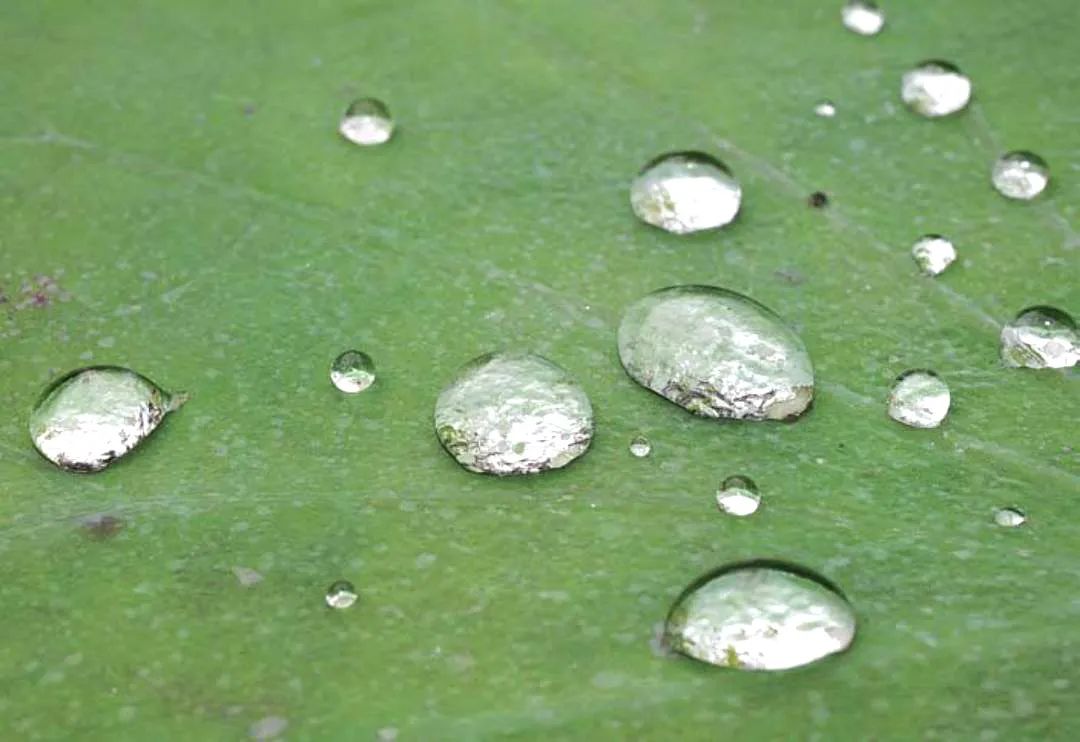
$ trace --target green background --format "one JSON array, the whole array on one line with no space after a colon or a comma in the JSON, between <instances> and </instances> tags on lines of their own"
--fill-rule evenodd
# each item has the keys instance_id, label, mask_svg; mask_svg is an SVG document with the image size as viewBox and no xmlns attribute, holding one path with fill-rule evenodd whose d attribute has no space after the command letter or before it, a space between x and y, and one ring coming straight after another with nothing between
<instances>
[{"instance_id":1,"label":"green background","mask_svg":"<svg viewBox=\"0 0 1080 742\"><path fill-rule=\"evenodd\" d=\"M1003 370L996 355L999 323L1035 302L1077 311L1080 140L1075 2L896 2L880 37L860 38L840 26L839 3L578 2L29 2L3 4L0 131L0 503L0 735L6 738L239 739L266 716L284 718L289 739L364 739L394 727L402 738L1072 738L1080 727L1080 543L1077 373ZM759 299L798 327L818 367L818 402L795 424L724 424L695 418L633 384L618 366L614 334L623 306L656 287L687 282L719 284ZM705 569L754 556L787 559L820 571L845 589L861 620L851 652L790 673L742 673L654 655L649 641L674 596ZM590 453L561 472L504 481L468 473L441 451L431 428L434 396L462 362L497 347L529 347L566 366L590 392L599 428ZM89 362L127 365L193 397L142 449L98 476L59 472L33 452L25 428L30 405L52 377ZM744 210L732 227L680 239L637 223L628 206L628 182L641 164L666 149L706 149L725 160L744 184ZM950 59L974 78L975 102L954 119L924 121L898 103L901 72L926 57ZM954 409L940 430L908 430L884 416L890 380L911 367L933 367L952 385ZM1053 168L1051 188L1035 203L1006 202L988 184L993 156L1014 147L1038 151ZM335 134L339 112L358 94L384 98L401 127L386 147L357 149ZM348 346L371 352L381 375L371 391L349 398L329 386L328 363ZM722 518L712 502L717 481L735 472L757 479L766 503L753 519ZM937 280L918 276L908 248L924 232L950 235L962 258ZM338 577L355 581L362 600L349 611L328 611L321 594ZM127 527L112 538L91 539L78 520L96 512L123 518ZM994 507L1020 505L1031 517L1021 530L994 526ZM650 459L632 459L626 443L641 431L655 443ZM32 305L37 275L55 280L45 306ZM265 579L244 588L230 570L256 568ZM834 120L812 115L821 98L837 102ZM827 210L806 207L812 190L830 194Z\"/></svg>"}]
</instances>

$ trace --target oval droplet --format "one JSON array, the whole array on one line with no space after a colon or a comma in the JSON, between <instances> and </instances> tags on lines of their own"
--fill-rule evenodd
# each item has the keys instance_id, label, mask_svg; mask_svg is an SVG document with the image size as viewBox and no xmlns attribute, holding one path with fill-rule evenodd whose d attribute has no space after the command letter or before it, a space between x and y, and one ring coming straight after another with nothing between
<instances>
[{"instance_id":1,"label":"oval droplet","mask_svg":"<svg viewBox=\"0 0 1080 742\"><path fill-rule=\"evenodd\" d=\"M464 467L472 471L500 475L528 474L563 467L584 453L590 445L594 429L593 411L587 395L578 383L561 367L537 355L517 352L504 352L481 356L464 366L438 397L435 410L435 428L442 445Z\"/></svg>"},{"instance_id":2,"label":"oval droplet","mask_svg":"<svg viewBox=\"0 0 1080 742\"><path fill-rule=\"evenodd\" d=\"M881 31L885 22L885 16L883 11L876 3L865 0L849 0L842 8L842 21L844 26L854 33L865 36L873 36Z\"/></svg>"},{"instance_id":3,"label":"oval droplet","mask_svg":"<svg viewBox=\"0 0 1080 742\"><path fill-rule=\"evenodd\" d=\"M826 118L831 118L835 116L836 112L835 106L832 102L825 100L827 101L822 101L815 105L814 110L815 115Z\"/></svg>"},{"instance_id":4,"label":"oval droplet","mask_svg":"<svg viewBox=\"0 0 1080 742\"><path fill-rule=\"evenodd\" d=\"M801 338L769 309L741 294L711 286L676 286L650 293L627 307L618 331L618 352L624 369L636 382L695 414L707 417L744 420L789 419L804 413L812 401L814 390L813 366Z\"/></svg>"},{"instance_id":5,"label":"oval droplet","mask_svg":"<svg viewBox=\"0 0 1080 742\"><path fill-rule=\"evenodd\" d=\"M749 477L734 475L723 480L716 495L716 502L721 511L729 515L740 517L744 517L754 514L760 506L761 498L756 485Z\"/></svg>"},{"instance_id":6,"label":"oval droplet","mask_svg":"<svg viewBox=\"0 0 1080 742\"><path fill-rule=\"evenodd\" d=\"M722 227L734 220L741 206L741 187L725 164L709 155L701 152L686 151L664 154L646 164L631 184L630 198L633 211L642 221L674 234L685 234Z\"/></svg>"},{"instance_id":7,"label":"oval droplet","mask_svg":"<svg viewBox=\"0 0 1080 742\"><path fill-rule=\"evenodd\" d=\"M933 118L946 116L960 111L965 108L970 100L972 92L972 82L956 66L948 62L937 60L932 60L921 63L903 75L901 83L901 96L904 103L913 111L923 116Z\"/></svg>"},{"instance_id":8,"label":"oval droplet","mask_svg":"<svg viewBox=\"0 0 1080 742\"><path fill-rule=\"evenodd\" d=\"M1018 527L1024 524L1027 520L1026 516L1020 509L1013 507L1005 507L996 510L994 514L994 519L996 524L1003 527Z\"/></svg>"},{"instance_id":9,"label":"oval droplet","mask_svg":"<svg viewBox=\"0 0 1080 742\"><path fill-rule=\"evenodd\" d=\"M361 98L350 104L340 122L339 127L340 134L355 145L369 146L383 144L391 138L395 126L387 106L380 100L373 98Z\"/></svg>"},{"instance_id":10,"label":"oval droplet","mask_svg":"<svg viewBox=\"0 0 1080 742\"><path fill-rule=\"evenodd\" d=\"M330 371L330 378L333 385L339 390L352 395L369 389L376 379L374 363L369 355L360 351L350 350L342 353L333 361Z\"/></svg>"},{"instance_id":11,"label":"oval droplet","mask_svg":"<svg viewBox=\"0 0 1080 742\"><path fill-rule=\"evenodd\" d=\"M1045 160L1036 154L1025 151L1014 151L1003 155L995 161L992 171L992 183L996 190L1005 197L1015 200L1032 200L1045 190L1049 182L1049 167Z\"/></svg>"},{"instance_id":12,"label":"oval droplet","mask_svg":"<svg viewBox=\"0 0 1080 742\"><path fill-rule=\"evenodd\" d=\"M30 415L29 428L33 443L41 454L62 469L83 472L100 471L132 450L156 429L168 413L180 407L187 399L186 393L169 394L147 378L127 368L100 366L80 369L61 377L47 388Z\"/></svg>"},{"instance_id":13,"label":"oval droplet","mask_svg":"<svg viewBox=\"0 0 1080 742\"><path fill-rule=\"evenodd\" d=\"M783 670L806 665L847 649L856 635L856 617L850 605L837 588L823 578L807 570L770 561L759 561L732 565L713 572L696 581L678 598L668 616L665 626L665 640L674 651L709 664L745 670Z\"/></svg>"},{"instance_id":14,"label":"oval droplet","mask_svg":"<svg viewBox=\"0 0 1080 742\"><path fill-rule=\"evenodd\" d=\"M952 400L947 383L931 370L910 370L899 376L891 392L888 403L888 414L891 418L908 426L918 428L937 428L947 415Z\"/></svg>"},{"instance_id":15,"label":"oval droplet","mask_svg":"<svg viewBox=\"0 0 1080 742\"><path fill-rule=\"evenodd\" d=\"M631 439L629 446L630 453L635 457L642 458L649 456L651 452L651 443L645 436L639 435Z\"/></svg>"},{"instance_id":16,"label":"oval droplet","mask_svg":"<svg viewBox=\"0 0 1080 742\"><path fill-rule=\"evenodd\" d=\"M1000 335L1001 357L1006 366L1038 369L1045 368L1070 368L1080 363L1080 333L1074 320L1068 313L1050 306L1034 306L1021 311L1014 320L1003 327Z\"/></svg>"},{"instance_id":17,"label":"oval droplet","mask_svg":"<svg viewBox=\"0 0 1080 742\"><path fill-rule=\"evenodd\" d=\"M328 588L325 595L325 601L328 607L336 609L345 609L350 607L355 604L358 598L358 594L352 583L346 580L339 580L332 583Z\"/></svg>"},{"instance_id":18,"label":"oval droplet","mask_svg":"<svg viewBox=\"0 0 1080 742\"><path fill-rule=\"evenodd\" d=\"M939 235L925 235L917 240L912 247L912 256L922 272L928 276L937 276L956 260L957 255L955 247L951 241Z\"/></svg>"}]
</instances>

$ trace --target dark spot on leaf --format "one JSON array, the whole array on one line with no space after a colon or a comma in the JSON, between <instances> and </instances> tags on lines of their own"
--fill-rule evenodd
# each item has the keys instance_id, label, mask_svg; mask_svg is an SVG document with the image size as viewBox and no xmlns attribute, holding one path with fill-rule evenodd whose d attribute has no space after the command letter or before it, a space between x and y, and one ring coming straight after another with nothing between
<instances>
[{"instance_id":1,"label":"dark spot on leaf","mask_svg":"<svg viewBox=\"0 0 1080 742\"><path fill-rule=\"evenodd\" d=\"M105 540L116 536L126 525L125 521L118 517L107 513L101 513L82 517L79 522L86 536L96 540Z\"/></svg>"},{"instance_id":2,"label":"dark spot on leaf","mask_svg":"<svg viewBox=\"0 0 1080 742\"><path fill-rule=\"evenodd\" d=\"M810 207L819 209L825 207L828 203L828 198L827 194L821 191L816 191L809 196L807 202Z\"/></svg>"}]
</instances>

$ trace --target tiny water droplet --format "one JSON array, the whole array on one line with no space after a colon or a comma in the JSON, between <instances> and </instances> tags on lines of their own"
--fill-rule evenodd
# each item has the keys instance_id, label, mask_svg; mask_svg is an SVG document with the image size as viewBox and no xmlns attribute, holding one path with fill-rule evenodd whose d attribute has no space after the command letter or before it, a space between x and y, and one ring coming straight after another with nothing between
<instances>
[{"instance_id":1,"label":"tiny water droplet","mask_svg":"<svg viewBox=\"0 0 1080 742\"><path fill-rule=\"evenodd\" d=\"M188 398L184 393L170 394L142 375L125 368L101 366L78 369L51 383L31 412L29 424L30 435L37 450L60 468L71 471L88 472L100 471L133 449L156 429L167 414L179 408Z\"/></svg>"},{"instance_id":2,"label":"tiny water droplet","mask_svg":"<svg viewBox=\"0 0 1080 742\"><path fill-rule=\"evenodd\" d=\"M1011 507L1005 507L996 510L994 514L994 519L996 524L1003 527L1018 527L1024 524L1027 519L1025 514L1017 508Z\"/></svg>"},{"instance_id":3,"label":"tiny water droplet","mask_svg":"<svg viewBox=\"0 0 1080 742\"><path fill-rule=\"evenodd\" d=\"M641 458L649 456L652 450L650 441L645 437L640 435L635 437L630 441L629 448L631 454L637 458Z\"/></svg>"},{"instance_id":4,"label":"tiny water droplet","mask_svg":"<svg viewBox=\"0 0 1080 742\"><path fill-rule=\"evenodd\" d=\"M996 190L1005 197L1016 200L1032 200L1044 191L1049 181L1049 168L1045 160L1038 155L1025 151L1014 151L1003 155L995 161L992 171L992 182Z\"/></svg>"},{"instance_id":5,"label":"tiny water droplet","mask_svg":"<svg viewBox=\"0 0 1080 742\"><path fill-rule=\"evenodd\" d=\"M845 27L857 34L865 36L873 36L881 31L885 22L885 13L876 3L865 0L850 0L842 7L842 20Z\"/></svg>"},{"instance_id":6,"label":"tiny water droplet","mask_svg":"<svg viewBox=\"0 0 1080 742\"><path fill-rule=\"evenodd\" d=\"M831 102L826 100L816 104L814 108L814 112L817 116L827 118L835 117L836 111L835 105Z\"/></svg>"},{"instance_id":7,"label":"tiny water droplet","mask_svg":"<svg viewBox=\"0 0 1080 742\"><path fill-rule=\"evenodd\" d=\"M646 164L631 184L630 198L633 211L642 221L675 234L685 234L722 227L734 220L741 206L741 187L726 165L710 155L701 152L685 151L664 154Z\"/></svg>"},{"instance_id":8,"label":"tiny water droplet","mask_svg":"<svg viewBox=\"0 0 1080 742\"><path fill-rule=\"evenodd\" d=\"M761 500L756 484L749 478L738 474L727 478L722 482L716 496L716 502L721 511L727 514L739 517L750 516L758 510Z\"/></svg>"},{"instance_id":9,"label":"tiny water droplet","mask_svg":"<svg viewBox=\"0 0 1080 742\"><path fill-rule=\"evenodd\" d=\"M374 363L369 355L360 351L350 350L342 353L333 361L330 371L330 378L333 384L338 390L350 394L362 392L369 388L376 380Z\"/></svg>"},{"instance_id":10,"label":"tiny water droplet","mask_svg":"<svg viewBox=\"0 0 1080 742\"><path fill-rule=\"evenodd\" d=\"M824 578L798 567L765 561L731 565L706 575L689 586L676 601L668 616L665 626L665 641L676 652L708 664L745 670L784 670L809 664L849 648L856 633L856 617L850 605L840 592Z\"/></svg>"},{"instance_id":11,"label":"tiny water droplet","mask_svg":"<svg viewBox=\"0 0 1080 742\"><path fill-rule=\"evenodd\" d=\"M745 420L788 419L803 414L813 399L814 377L812 364L801 338L770 310L742 294L712 286L676 286L655 291L628 306L618 329L618 352L625 371L639 384L695 414L707 417Z\"/></svg>"},{"instance_id":12,"label":"tiny water droplet","mask_svg":"<svg viewBox=\"0 0 1080 742\"><path fill-rule=\"evenodd\" d=\"M345 609L350 607L358 600L358 594L351 582L344 580L338 580L331 584L327 590L325 596L325 602L330 608L339 609Z\"/></svg>"},{"instance_id":13,"label":"tiny water droplet","mask_svg":"<svg viewBox=\"0 0 1080 742\"><path fill-rule=\"evenodd\" d=\"M1014 320L1003 327L1000 336L1002 362L1011 367L1039 368L1070 368L1080 363L1080 333L1074 320L1068 313L1050 306L1034 306L1021 311Z\"/></svg>"},{"instance_id":14,"label":"tiny water droplet","mask_svg":"<svg viewBox=\"0 0 1080 742\"><path fill-rule=\"evenodd\" d=\"M394 132L394 122L386 105L380 100L373 98L362 98L353 102L347 109L339 125L339 131L343 137L356 144L366 146L377 145L387 142Z\"/></svg>"},{"instance_id":15,"label":"tiny water droplet","mask_svg":"<svg viewBox=\"0 0 1080 742\"><path fill-rule=\"evenodd\" d=\"M477 472L504 475L533 473L563 467L584 453L590 445L594 429L593 411L587 395L578 383L561 367L538 355L518 352L501 352L482 356L465 365L438 397L434 415L436 432L443 446L464 468Z\"/></svg>"},{"instance_id":16,"label":"tiny water droplet","mask_svg":"<svg viewBox=\"0 0 1080 742\"><path fill-rule=\"evenodd\" d=\"M945 237L931 234L923 236L916 241L912 248L912 256L922 272L928 276L937 276L956 260L957 255L954 244Z\"/></svg>"},{"instance_id":17,"label":"tiny water droplet","mask_svg":"<svg viewBox=\"0 0 1080 742\"><path fill-rule=\"evenodd\" d=\"M918 428L937 428L947 415L952 400L947 383L931 370L911 370L902 374L897 380L891 392L888 403L888 414L891 418L908 426Z\"/></svg>"},{"instance_id":18,"label":"tiny water droplet","mask_svg":"<svg viewBox=\"0 0 1080 742\"><path fill-rule=\"evenodd\" d=\"M923 116L933 118L945 116L958 112L966 107L971 98L972 86L970 79L951 63L939 60L929 60L921 63L903 75L901 83L901 98L910 109Z\"/></svg>"}]
</instances>

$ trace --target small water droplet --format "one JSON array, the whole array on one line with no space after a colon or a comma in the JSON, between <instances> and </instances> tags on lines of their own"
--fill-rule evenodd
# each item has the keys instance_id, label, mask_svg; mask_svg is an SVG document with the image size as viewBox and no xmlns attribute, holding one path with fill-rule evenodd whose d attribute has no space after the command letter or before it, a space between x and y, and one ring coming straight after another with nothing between
<instances>
[{"instance_id":1,"label":"small water droplet","mask_svg":"<svg viewBox=\"0 0 1080 742\"><path fill-rule=\"evenodd\" d=\"M809 664L849 648L856 634L856 617L850 605L840 592L824 578L800 568L773 562L760 561L731 565L706 575L688 587L676 601L665 623L665 637L668 645L677 652L709 664L745 670L784 670Z\"/></svg>"},{"instance_id":2,"label":"small water droplet","mask_svg":"<svg viewBox=\"0 0 1080 742\"><path fill-rule=\"evenodd\" d=\"M827 194L821 191L816 191L808 197L807 202L810 207L820 209L828 205L828 198Z\"/></svg>"},{"instance_id":3,"label":"small water droplet","mask_svg":"<svg viewBox=\"0 0 1080 742\"><path fill-rule=\"evenodd\" d=\"M374 382L376 377L374 363L369 355L360 351L350 350L342 353L333 361L330 371L330 378L333 384L338 390L350 394L362 392L369 388Z\"/></svg>"},{"instance_id":4,"label":"small water droplet","mask_svg":"<svg viewBox=\"0 0 1080 742\"><path fill-rule=\"evenodd\" d=\"M345 609L350 607L358 600L358 594L351 582L344 580L338 580L331 584L327 590L325 596L325 602L330 608L339 609Z\"/></svg>"},{"instance_id":5,"label":"small water droplet","mask_svg":"<svg viewBox=\"0 0 1080 742\"><path fill-rule=\"evenodd\" d=\"M434 414L436 432L443 446L464 468L477 472L504 475L533 473L563 467L584 453L591 443L594 427L593 411L587 395L578 383L561 367L533 353L504 352L484 355L466 364L438 397Z\"/></svg>"},{"instance_id":6,"label":"small water droplet","mask_svg":"<svg viewBox=\"0 0 1080 742\"><path fill-rule=\"evenodd\" d=\"M1026 516L1020 509L1013 507L1005 507L996 510L994 514L994 519L996 524L1003 527L1018 527L1024 524L1027 520Z\"/></svg>"},{"instance_id":7,"label":"small water droplet","mask_svg":"<svg viewBox=\"0 0 1080 742\"><path fill-rule=\"evenodd\" d=\"M1045 160L1036 154L1025 151L1014 151L1003 155L995 161L992 171L992 182L996 190L1005 197L1016 200L1032 200L1045 190L1049 181L1049 168Z\"/></svg>"},{"instance_id":8,"label":"small water droplet","mask_svg":"<svg viewBox=\"0 0 1080 742\"><path fill-rule=\"evenodd\" d=\"M618 329L618 351L623 367L634 381L695 414L707 417L745 420L786 419L796 417L808 409L814 394L813 366L801 338L772 311L745 296L721 288L706 286L677 286L655 291L628 306Z\"/></svg>"},{"instance_id":9,"label":"small water droplet","mask_svg":"<svg viewBox=\"0 0 1080 742\"><path fill-rule=\"evenodd\" d=\"M920 64L903 75L901 83L901 98L910 109L923 116L933 118L945 116L958 112L966 107L971 98L972 86L970 79L951 63L938 60L930 60Z\"/></svg>"},{"instance_id":10,"label":"small water droplet","mask_svg":"<svg viewBox=\"0 0 1080 742\"><path fill-rule=\"evenodd\" d=\"M59 467L70 471L89 472L100 471L133 449L156 429L168 413L180 407L187 399L186 393L169 394L148 379L126 368L101 366L80 369L63 376L48 387L30 415L29 428L34 445L40 453Z\"/></svg>"},{"instance_id":11,"label":"small water droplet","mask_svg":"<svg viewBox=\"0 0 1080 742\"><path fill-rule=\"evenodd\" d=\"M716 496L716 502L721 511L727 514L739 517L750 516L758 510L761 500L756 484L749 478L738 474L727 478L722 482Z\"/></svg>"},{"instance_id":12,"label":"small water droplet","mask_svg":"<svg viewBox=\"0 0 1080 742\"><path fill-rule=\"evenodd\" d=\"M641 458L649 456L651 452L651 442L644 436L639 435L631 439L629 446L630 453L637 458Z\"/></svg>"},{"instance_id":13,"label":"small water droplet","mask_svg":"<svg viewBox=\"0 0 1080 742\"><path fill-rule=\"evenodd\" d=\"M685 234L722 227L734 220L741 206L741 187L726 165L710 155L700 152L687 151L664 154L646 164L631 184L630 198L633 211L642 221L675 234Z\"/></svg>"},{"instance_id":14,"label":"small water droplet","mask_svg":"<svg viewBox=\"0 0 1080 742\"><path fill-rule=\"evenodd\" d=\"M842 7L842 20L845 27L857 34L865 36L873 36L881 31L885 22L885 13L876 3L865 0L850 0Z\"/></svg>"},{"instance_id":15,"label":"small water droplet","mask_svg":"<svg viewBox=\"0 0 1080 742\"><path fill-rule=\"evenodd\" d=\"M916 241L912 248L912 256L922 272L928 276L937 276L956 260L957 255L954 244L945 237L931 234L923 236Z\"/></svg>"},{"instance_id":16,"label":"small water droplet","mask_svg":"<svg viewBox=\"0 0 1080 742\"><path fill-rule=\"evenodd\" d=\"M931 370L911 370L902 374L897 380L891 392L888 403L888 415L893 419L911 427L920 428L937 428L947 415L952 400L947 383Z\"/></svg>"},{"instance_id":17,"label":"small water droplet","mask_svg":"<svg viewBox=\"0 0 1080 742\"><path fill-rule=\"evenodd\" d=\"M386 105L380 100L373 98L362 98L353 102L347 109L339 125L339 131L343 137L356 144L366 146L377 145L387 142L394 132L394 122Z\"/></svg>"},{"instance_id":18,"label":"small water droplet","mask_svg":"<svg viewBox=\"0 0 1080 742\"><path fill-rule=\"evenodd\" d=\"M816 104L814 108L814 112L818 117L830 118L834 117L836 113L835 105L831 102L826 100L827 101L822 101Z\"/></svg>"},{"instance_id":19,"label":"small water droplet","mask_svg":"<svg viewBox=\"0 0 1080 742\"><path fill-rule=\"evenodd\" d=\"M1080 333L1074 320L1068 313L1050 306L1034 306L1021 311L1014 320L1003 327L1000 336L1002 359L1006 366L1033 368L1070 368L1080 363Z\"/></svg>"}]
</instances>

